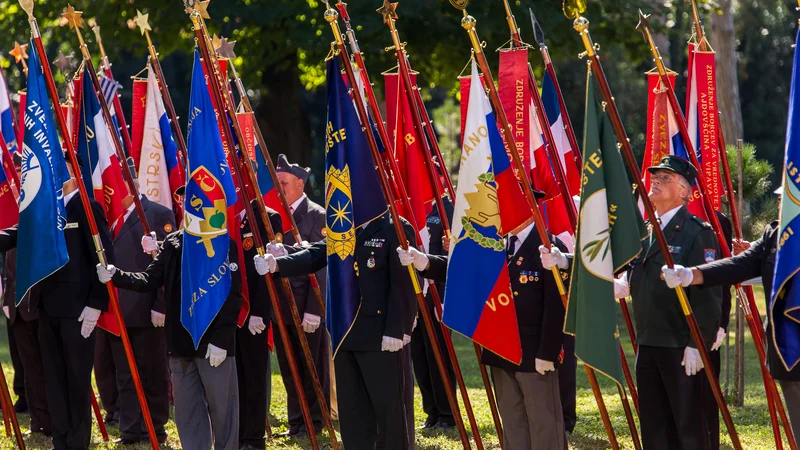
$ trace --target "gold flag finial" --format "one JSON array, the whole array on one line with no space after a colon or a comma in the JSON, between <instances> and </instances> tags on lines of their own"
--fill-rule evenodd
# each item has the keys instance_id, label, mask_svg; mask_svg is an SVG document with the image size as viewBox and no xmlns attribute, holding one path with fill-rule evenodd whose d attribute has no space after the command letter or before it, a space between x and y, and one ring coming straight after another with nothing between
<instances>
[{"instance_id":1,"label":"gold flag finial","mask_svg":"<svg viewBox=\"0 0 800 450\"><path fill-rule=\"evenodd\" d=\"M15 58L15 63L20 63L20 61L29 57L27 53L28 44L20 45L20 43L15 41L14 48L8 53Z\"/></svg>"},{"instance_id":2,"label":"gold flag finial","mask_svg":"<svg viewBox=\"0 0 800 450\"><path fill-rule=\"evenodd\" d=\"M396 9L399 3L397 2L393 3L388 0L384 0L382 7L378 8L376 11L383 16L383 21L388 24L393 20L399 19L396 13Z\"/></svg>"},{"instance_id":3,"label":"gold flag finial","mask_svg":"<svg viewBox=\"0 0 800 450\"><path fill-rule=\"evenodd\" d=\"M201 18L206 20L210 20L210 16L207 11L208 6L210 2L210 0L206 0L204 1L199 1L195 2L195 10L199 13Z\"/></svg>"},{"instance_id":4,"label":"gold flag finial","mask_svg":"<svg viewBox=\"0 0 800 450\"><path fill-rule=\"evenodd\" d=\"M215 34L212 37L212 46L215 50L220 47L221 43L221 40L219 36Z\"/></svg>"},{"instance_id":5,"label":"gold flag finial","mask_svg":"<svg viewBox=\"0 0 800 450\"><path fill-rule=\"evenodd\" d=\"M59 56L53 64L57 66L60 71L65 74L69 73L71 69L71 62L74 56L68 56L64 55L62 51L59 51Z\"/></svg>"},{"instance_id":6,"label":"gold flag finial","mask_svg":"<svg viewBox=\"0 0 800 450\"><path fill-rule=\"evenodd\" d=\"M650 22L649 20L650 16L643 13L640 8L638 12L639 16L639 22L635 28L646 35L647 30L650 28Z\"/></svg>"},{"instance_id":7,"label":"gold flag finial","mask_svg":"<svg viewBox=\"0 0 800 450\"><path fill-rule=\"evenodd\" d=\"M234 47L237 41L229 41L227 38L223 37L220 39L219 46L215 45L215 51L222 57L227 59L232 60L236 58L234 51Z\"/></svg>"},{"instance_id":8,"label":"gold flag finial","mask_svg":"<svg viewBox=\"0 0 800 450\"><path fill-rule=\"evenodd\" d=\"M137 16L134 20L136 24L140 29L142 35L144 35L147 30L152 30L148 22L149 14L142 14L137 8Z\"/></svg>"},{"instance_id":9,"label":"gold flag finial","mask_svg":"<svg viewBox=\"0 0 800 450\"><path fill-rule=\"evenodd\" d=\"M586 0L562 0L562 10L564 15L569 19L578 19L581 15L587 9Z\"/></svg>"},{"instance_id":10,"label":"gold flag finial","mask_svg":"<svg viewBox=\"0 0 800 450\"><path fill-rule=\"evenodd\" d=\"M82 28L83 22L82 17L82 11L76 11L69 3L66 11L60 16L65 19L66 19L71 29L76 28Z\"/></svg>"},{"instance_id":11,"label":"gold flag finial","mask_svg":"<svg viewBox=\"0 0 800 450\"><path fill-rule=\"evenodd\" d=\"M33 11L34 7L34 3L33 0L19 0L20 5L25 12L27 13L29 20L34 20Z\"/></svg>"},{"instance_id":12,"label":"gold flag finial","mask_svg":"<svg viewBox=\"0 0 800 450\"><path fill-rule=\"evenodd\" d=\"M469 1L470 0L449 0L452 6L460 10L465 10L468 5Z\"/></svg>"}]
</instances>

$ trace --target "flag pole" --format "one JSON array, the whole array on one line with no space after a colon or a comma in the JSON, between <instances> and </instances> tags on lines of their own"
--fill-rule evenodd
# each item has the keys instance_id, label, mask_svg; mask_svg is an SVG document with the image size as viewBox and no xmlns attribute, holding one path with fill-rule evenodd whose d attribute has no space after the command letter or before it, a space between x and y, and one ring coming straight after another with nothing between
<instances>
[{"instance_id":1,"label":"flag pole","mask_svg":"<svg viewBox=\"0 0 800 450\"><path fill-rule=\"evenodd\" d=\"M375 138L369 125L369 118L342 36L338 23L339 12L326 3L325 20L330 24L335 40L336 52L341 59L351 88L352 96L369 145L396 234L402 248L406 251L409 246L395 202L394 193L391 189L385 168L380 163L381 159ZM426 332L432 337L432 349L445 389L451 409L455 413L458 409L458 405L453 388L444 365L443 358L440 347L435 343L435 337L432 319L421 290L419 280L413 266L408 266L408 271L416 296L419 311L422 315ZM465 449L471 448L464 424L460 414L453 414L461 441Z\"/></svg>"},{"instance_id":2,"label":"flag pole","mask_svg":"<svg viewBox=\"0 0 800 450\"><path fill-rule=\"evenodd\" d=\"M476 60L485 78L485 84L488 89L491 102L507 146L512 149L516 148L514 136L496 89L494 83L493 77L476 30L477 22L474 17L467 14L466 8L468 1L450 0L453 6L463 11L464 16L461 21L461 26L468 32ZM550 248L551 242L543 217L534 196L529 177L522 164L518 152L511 150L512 164L521 182L524 194L532 211L536 230L544 247ZM620 448L593 369L584 365L611 445L614 450ZM552 267L552 274L565 308L568 302L567 293L558 267Z\"/></svg>"},{"instance_id":3,"label":"flag pole","mask_svg":"<svg viewBox=\"0 0 800 450\"><path fill-rule=\"evenodd\" d=\"M94 388L92 388L90 398L91 396L91 403L93 412L100 432L104 442L110 441L106 426L104 422L100 408L98 404L96 396L94 392Z\"/></svg>"},{"instance_id":4,"label":"flag pole","mask_svg":"<svg viewBox=\"0 0 800 450\"><path fill-rule=\"evenodd\" d=\"M151 235L151 230L140 197L139 190L136 185L132 174L127 165L127 159L118 138L108 105L103 94L95 68L80 29L83 25L82 12L76 10L69 4L66 11L61 16L66 18L70 28L75 30L78 40L84 63L89 72L89 76L96 91L106 125L113 143L123 176L134 203L136 211L142 226L144 235ZM155 258L155 251L150 255Z\"/></svg>"},{"instance_id":5,"label":"flag pole","mask_svg":"<svg viewBox=\"0 0 800 450\"><path fill-rule=\"evenodd\" d=\"M42 41L37 21L33 15L34 0L20 0L21 8L26 11L31 29L31 33L40 62L45 76L48 93L51 101L55 106L56 117L69 158L77 184L84 212L89 226L99 263L103 265L108 265L108 261L101 241L91 205L82 177L75 150L70 139L66 124L60 104L57 89L54 82ZM145 398L141 381L125 324L119 309L119 302L116 290L110 282L106 283L109 296L109 307L116 318L120 329L120 335L139 401L147 428L153 450L158 450L159 448L148 405Z\"/></svg>"},{"instance_id":6,"label":"flag pole","mask_svg":"<svg viewBox=\"0 0 800 450\"><path fill-rule=\"evenodd\" d=\"M4 419L6 415L6 409L12 425L17 445L22 450L26 449L24 441L13 405L4 372L3 371L2 366L0 366L0 396L2 396ZM8 422L5 423L7 437L8 435Z\"/></svg>"},{"instance_id":7,"label":"flag pole","mask_svg":"<svg viewBox=\"0 0 800 450\"><path fill-rule=\"evenodd\" d=\"M228 129L235 134L225 133L228 147L234 154L231 159L237 167L235 173L238 180L245 210L259 256L264 256L264 246L247 187L241 173L243 169L248 176L251 187L260 192L245 149L236 154L235 136L238 142L244 145L244 139L235 116L235 111L230 95L230 89L222 86L223 82L216 56L209 51L209 39L203 18L210 18L205 10L207 3L198 2L196 10L192 5L187 10L191 18L208 76L208 82L220 115L220 120L225 120L230 116ZM290 284L287 279L282 278L281 282L298 336L305 361L334 450L338 450L338 443L328 410L326 397L323 393L301 322ZM289 334L283 319L275 285L271 275L266 274L265 279L281 336L291 368L309 437L314 448L319 447L313 422L303 389L299 372L290 345ZM259 210L259 214L269 240L274 241L274 232L263 200L257 193L255 202Z\"/></svg>"},{"instance_id":8,"label":"flag pole","mask_svg":"<svg viewBox=\"0 0 800 450\"><path fill-rule=\"evenodd\" d=\"M635 185L648 217L655 217L655 210L641 181L641 175L633 152L600 62L595 45L592 41L589 32L589 22L576 11L569 7L573 16L567 16L574 19L573 27L580 35L590 62L592 71L596 78L606 104L609 116L621 149L621 153L629 171L637 182ZM742 447L728 408L724 400L698 325L693 313L686 293L682 286L678 286L675 290L693 340L698 343L697 348L700 353L713 394L722 414L735 450L741 450ZM674 267L674 262L668 249L667 242L660 227L653 227L653 233L666 264L670 267Z\"/></svg>"},{"instance_id":9,"label":"flag pole","mask_svg":"<svg viewBox=\"0 0 800 450\"><path fill-rule=\"evenodd\" d=\"M708 191L704 173L698 159L697 154L689 136L687 125L673 88L669 81L666 68L661 57L660 52L653 39L649 23L649 15L644 15L640 9L639 14L640 21L637 27L643 34L649 46L662 82L666 86L668 99L673 110L683 143L686 148L690 161L698 170L697 185L708 219L712 226L720 246L723 257L730 257L731 253L723 234L719 219L708 195ZM748 302L744 301L747 297L741 285L737 284L735 288L744 312L755 344L759 355L759 363L769 404L770 413L773 425L777 425L774 405L777 388L766 365L766 357L762 343L760 334ZM772 429L776 439L776 446L781 447L780 429ZM796 445L793 434L789 439L791 448L796 450ZM791 428L786 417L785 427L788 431L787 435L791 433ZM779 409L783 409L782 402Z\"/></svg>"},{"instance_id":10,"label":"flag pole","mask_svg":"<svg viewBox=\"0 0 800 450\"><path fill-rule=\"evenodd\" d=\"M259 149L264 160L269 173L270 178L276 190L283 209L290 222L292 235L299 246L303 241L299 229L292 213L283 188L279 181L275 167L270 155L263 135L257 122L254 119L254 133L259 145ZM245 89L243 83L236 70L234 64L228 64L232 72L234 84L236 85L239 97L246 113L254 114L249 98ZM308 277L316 298L321 308L323 315L326 315L326 303L322 296L320 285L315 273L310 273Z\"/></svg>"},{"instance_id":11,"label":"flag pole","mask_svg":"<svg viewBox=\"0 0 800 450\"><path fill-rule=\"evenodd\" d=\"M12 186L11 192L18 201L21 187L20 181L13 163L13 157L11 153L8 149L7 144L1 132L0 135L0 149L3 153L3 169L12 175L9 179Z\"/></svg>"}]
</instances>

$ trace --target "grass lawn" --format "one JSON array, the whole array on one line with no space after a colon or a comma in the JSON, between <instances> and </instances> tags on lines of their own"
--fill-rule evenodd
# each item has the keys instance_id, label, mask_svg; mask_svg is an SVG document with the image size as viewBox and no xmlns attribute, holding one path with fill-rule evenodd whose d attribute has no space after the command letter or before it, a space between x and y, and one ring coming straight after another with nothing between
<instances>
[{"instance_id":1,"label":"grass lawn","mask_svg":"<svg viewBox=\"0 0 800 450\"><path fill-rule=\"evenodd\" d=\"M772 438L766 401L755 349L748 333L745 338L745 402L742 408L730 408L744 449L770 449L775 447ZM485 448L499 448L498 442L474 353L470 342L460 336L453 337ZM578 423L574 433L569 437L570 449L605 449L610 447L584 370L579 366L577 394ZM623 411L615 385L598 375L603 393L620 445L625 448L633 448ZM277 361L273 359L272 385L273 391L270 419L274 434L286 430L285 393L277 366ZM461 447L457 432L417 433L417 449L457 449ZM296 440L285 438L276 438L268 441L267 449L308 449L310 445L308 439ZM0 332L0 358L9 384L12 379L12 372L3 320ZM96 424L93 430L93 448L102 449L123 448L141 450L150 449L149 445L123 446L103 442ZM168 426L169 439L162 449L181 449L174 423L170 422ZM49 449L49 439L38 437L27 437L26 443L28 449ZM632 371L634 366L632 348L626 331L621 331L624 346ZM417 427L421 425L425 417L421 409L421 398L417 389L415 406ZM0 449L15 449L14 440L0 435ZM763 292L759 287L755 292L762 316L765 312ZM27 429L29 422L28 414L20 415L20 424L23 430ZM732 448L723 423L723 448ZM331 448L327 436L320 435L320 442L323 448ZM112 440L120 435L117 428L110 426L109 431ZM626 330L620 316L619 330Z\"/></svg>"}]
</instances>

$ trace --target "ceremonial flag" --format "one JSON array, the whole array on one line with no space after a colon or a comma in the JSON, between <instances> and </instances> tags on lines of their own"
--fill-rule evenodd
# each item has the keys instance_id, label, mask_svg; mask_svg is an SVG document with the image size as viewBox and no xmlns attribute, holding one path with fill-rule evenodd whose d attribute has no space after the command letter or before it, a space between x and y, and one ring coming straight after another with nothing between
<instances>
[{"instance_id":1,"label":"ceremonial flag","mask_svg":"<svg viewBox=\"0 0 800 450\"><path fill-rule=\"evenodd\" d=\"M26 91L19 91L19 99L17 120L16 131L16 142L21 143L23 142L25 125L24 124L24 120L26 100Z\"/></svg>"},{"instance_id":2,"label":"ceremonial flag","mask_svg":"<svg viewBox=\"0 0 800 450\"><path fill-rule=\"evenodd\" d=\"M0 170L0 229L5 229L17 224L19 220L19 210L16 198L11 186L10 178L6 174L6 170ZM4 168L9 165L14 171L13 161L9 161L10 157L7 149L0 149L0 161Z\"/></svg>"},{"instance_id":3,"label":"ceremonial flag","mask_svg":"<svg viewBox=\"0 0 800 450\"><path fill-rule=\"evenodd\" d=\"M173 194L184 182L183 178L180 173L177 157L177 148L172 136L172 132L154 72L149 70L148 77L144 126L142 139L141 156L138 177L141 190L152 200L168 208L173 210Z\"/></svg>"},{"instance_id":4,"label":"ceremonial flag","mask_svg":"<svg viewBox=\"0 0 800 450\"><path fill-rule=\"evenodd\" d=\"M477 66L473 60L469 100L452 226L453 241L450 248L445 295L444 323L452 329L468 337L490 351L517 364L521 362L522 352L513 294L510 283L503 237L529 219L531 214L512 169L497 127L494 114L479 80Z\"/></svg>"},{"instance_id":5,"label":"ceremonial flag","mask_svg":"<svg viewBox=\"0 0 800 450\"><path fill-rule=\"evenodd\" d=\"M0 130L1 131L7 147L11 154L18 151L16 132L14 126L10 97L7 84L1 69L0 72Z\"/></svg>"},{"instance_id":6,"label":"ceremonial flag","mask_svg":"<svg viewBox=\"0 0 800 450\"><path fill-rule=\"evenodd\" d=\"M17 248L16 304L19 305L23 298L34 285L67 264L69 257L63 230L66 224L66 213L63 200L62 184L70 179L56 132L56 126L48 100L44 75L36 52L31 52L27 85L26 112L24 124L25 130L22 152L22 171L19 204L20 215Z\"/></svg>"},{"instance_id":7,"label":"ceremonial flag","mask_svg":"<svg viewBox=\"0 0 800 450\"><path fill-rule=\"evenodd\" d=\"M103 205L107 221L111 230L115 230L115 226L121 225L120 219L124 216L126 210L123 206L122 201L128 194L121 170L120 163L115 153L109 132L102 113L101 107L90 79L87 67L83 73L82 100L78 138L78 155L83 165L82 176L88 193Z\"/></svg>"},{"instance_id":8,"label":"ceremonial flag","mask_svg":"<svg viewBox=\"0 0 800 450\"><path fill-rule=\"evenodd\" d=\"M139 171L140 159L144 130L144 126L146 109L149 81L149 77L145 79L139 78L133 78L132 97L131 130L132 147L130 156L134 159L135 166Z\"/></svg>"},{"instance_id":9,"label":"ceremonial flag","mask_svg":"<svg viewBox=\"0 0 800 450\"><path fill-rule=\"evenodd\" d=\"M231 285L230 263L228 259L230 240L227 228L229 207L235 203L237 196L220 137L218 123L206 83L199 54L195 48L188 120L188 180L185 191L184 236L182 252L181 323L190 334L197 349L202 337L228 297Z\"/></svg>"},{"instance_id":10,"label":"ceremonial flag","mask_svg":"<svg viewBox=\"0 0 800 450\"><path fill-rule=\"evenodd\" d=\"M536 164L532 158L534 139L532 135L537 130L531 127L536 123L535 119L532 94L532 88L529 82L528 55L527 48L504 50L499 51L498 93L507 117L512 128L516 149L526 171L530 171ZM544 145L539 135L538 140ZM549 170L549 164L544 166Z\"/></svg>"},{"instance_id":11,"label":"ceremonial flag","mask_svg":"<svg viewBox=\"0 0 800 450\"><path fill-rule=\"evenodd\" d=\"M545 72L542 82L542 87L541 96L545 112L554 141L554 145L558 152L561 164L564 170L569 193L574 196L580 194L581 179L580 172L575 164L574 155L580 149L572 149L565 129L562 112L560 106L556 89L554 84L548 72Z\"/></svg>"},{"instance_id":12,"label":"ceremonial flag","mask_svg":"<svg viewBox=\"0 0 800 450\"><path fill-rule=\"evenodd\" d=\"M460 125L461 135L459 144L463 145L464 134L465 130L469 101L472 78L471 76L459 76L459 86L460 108ZM485 82L482 73L479 78L482 86Z\"/></svg>"},{"instance_id":13,"label":"ceremonial flag","mask_svg":"<svg viewBox=\"0 0 800 450\"><path fill-rule=\"evenodd\" d=\"M583 149L583 185L575 255L564 331L575 336L575 354L588 366L609 377L621 386L624 382L619 351L619 339L614 292L614 274L641 253L642 240L649 235L637 207L610 121L595 95L595 82L589 69L587 79L585 131Z\"/></svg>"},{"instance_id":14,"label":"ceremonial flag","mask_svg":"<svg viewBox=\"0 0 800 450\"><path fill-rule=\"evenodd\" d=\"M327 64L327 103L328 107L326 133L326 185L325 189L328 285L326 290L327 310L326 325L330 334L334 357L356 318L361 303L357 272L355 266L356 229L387 212L387 207L374 165L366 137L345 83L341 76L341 68L338 58L332 58Z\"/></svg>"}]
</instances>

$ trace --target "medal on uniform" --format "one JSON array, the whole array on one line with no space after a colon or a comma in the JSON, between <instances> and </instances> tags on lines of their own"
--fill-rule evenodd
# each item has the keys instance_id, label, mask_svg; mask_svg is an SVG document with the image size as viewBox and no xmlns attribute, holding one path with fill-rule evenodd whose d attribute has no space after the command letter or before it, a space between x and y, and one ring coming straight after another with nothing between
<instances>
[{"instance_id":1,"label":"medal on uniform","mask_svg":"<svg viewBox=\"0 0 800 450\"><path fill-rule=\"evenodd\" d=\"M529 276L528 279L528 281L533 282L534 280L534 276Z\"/></svg>"},{"instance_id":2,"label":"medal on uniform","mask_svg":"<svg viewBox=\"0 0 800 450\"><path fill-rule=\"evenodd\" d=\"M523 257L519 257L517 261L516 260L516 265L521 266L523 261Z\"/></svg>"},{"instance_id":3,"label":"medal on uniform","mask_svg":"<svg viewBox=\"0 0 800 450\"><path fill-rule=\"evenodd\" d=\"M528 282L528 278L525 274L521 274L519 280L521 284L525 284Z\"/></svg>"},{"instance_id":4,"label":"medal on uniform","mask_svg":"<svg viewBox=\"0 0 800 450\"><path fill-rule=\"evenodd\" d=\"M367 265L370 269L375 267L376 264L375 259L373 256L370 256L367 261Z\"/></svg>"}]
</instances>

